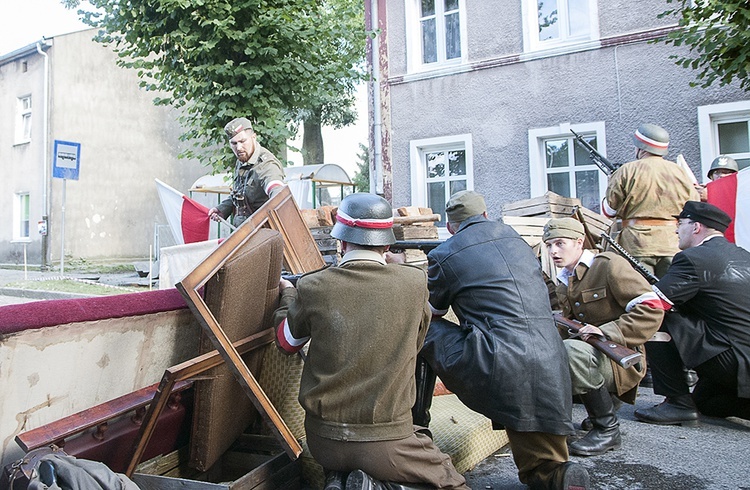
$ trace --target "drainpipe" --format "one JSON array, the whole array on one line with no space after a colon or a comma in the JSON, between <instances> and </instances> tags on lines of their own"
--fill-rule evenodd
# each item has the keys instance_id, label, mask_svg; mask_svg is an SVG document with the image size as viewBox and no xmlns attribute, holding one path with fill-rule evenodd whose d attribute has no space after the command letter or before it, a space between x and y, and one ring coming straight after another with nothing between
<instances>
[{"instance_id":1,"label":"drainpipe","mask_svg":"<svg viewBox=\"0 0 750 490\"><path fill-rule=\"evenodd\" d=\"M373 163L374 173L371 171L370 182L370 189L375 189L376 194L383 195L384 191L382 159L382 128L381 105L380 80L380 50L379 41L380 35L376 32L379 26L378 14L379 0L370 0L370 29L374 34L370 41L371 43L371 62L372 94L373 134Z\"/></svg>"},{"instance_id":2,"label":"drainpipe","mask_svg":"<svg viewBox=\"0 0 750 490\"><path fill-rule=\"evenodd\" d=\"M44 72L43 99L44 103L43 120L43 132L42 157L43 177L42 190L43 212L42 219L47 226L47 232L41 238L41 270L44 271L48 269L48 256L49 244L48 240L50 227L48 222L49 212L49 176L48 153L49 117L49 57L42 47L50 47L44 43L44 38L36 44L37 52L44 57Z\"/></svg>"}]
</instances>

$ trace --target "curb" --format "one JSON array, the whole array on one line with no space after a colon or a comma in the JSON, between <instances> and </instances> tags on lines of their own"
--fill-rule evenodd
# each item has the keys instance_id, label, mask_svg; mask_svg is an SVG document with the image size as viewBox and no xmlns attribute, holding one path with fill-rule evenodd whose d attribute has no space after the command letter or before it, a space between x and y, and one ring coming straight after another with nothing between
<instances>
[{"instance_id":1,"label":"curb","mask_svg":"<svg viewBox=\"0 0 750 490\"><path fill-rule=\"evenodd\" d=\"M0 287L0 296L10 296L44 300L59 299L78 299L98 296L100 295L95 295L75 293L70 293L27 289Z\"/></svg>"}]
</instances>

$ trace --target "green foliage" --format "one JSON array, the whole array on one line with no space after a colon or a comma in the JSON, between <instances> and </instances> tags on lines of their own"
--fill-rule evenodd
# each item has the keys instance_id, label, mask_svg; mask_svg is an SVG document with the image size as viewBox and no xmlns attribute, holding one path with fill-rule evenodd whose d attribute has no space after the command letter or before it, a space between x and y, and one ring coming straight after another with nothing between
<instances>
[{"instance_id":1,"label":"green foliage","mask_svg":"<svg viewBox=\"0 0 750 490\"><path fill-rule=\"evenodd\" d=\"M182 139L192 144L181 156L198 159L218 170L230 167L234 161L222 130L225 123L237 116L249 116L264 145L278 155L296 129L293 120L310 108L324 107L324 124L345 124L353 120L354 85L364 77L364 56L365 38L363 2L356 0L87 0L93 8L79 11L85 23L100 30L95 40L112 47L119 56L118 65L137 70L143 88L159 93L154 100L157 105L168 105L181 109ZM61 0L68 6L80 5L77 0Z\"/></svg>"},{"instance_id":2,"label":"green foliage","mask_svg":"<svg viewBox=\"0 0 750 490\"><path fill-rule=\"evenodd\" d=\"M368 147L360 142L359 147L360 151L357 155L357 170L354 175L352 180L356 184L357 192L369 192L370 177L369 156Z\"/></svg>"},{"instance_id":3,"label":"green foliage","mask_svg":"<svg viewBox=\"0 0 750 490\"><path fill-rule=\"evenodd\" d=\"M677 46L686 46L690 48L690 54L685 56L672 56L678 65L698 71L697 78L698 82L691 83L692 86L708 87L717 81L722 86L737 80L744 91L750 89L750 79L748 75L750 68L750 32L747 28L750 23L750 4L744 0L666 0L674 6L658 17L674 16L678 17L679 29L667 35L663 42Z\"/></svg>"}]
</instances>

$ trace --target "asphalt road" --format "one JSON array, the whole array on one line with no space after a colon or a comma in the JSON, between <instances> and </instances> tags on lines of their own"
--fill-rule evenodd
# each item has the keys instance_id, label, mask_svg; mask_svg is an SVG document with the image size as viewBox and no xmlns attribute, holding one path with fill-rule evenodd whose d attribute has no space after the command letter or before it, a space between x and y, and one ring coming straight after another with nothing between
<instances>
[{"instance_id":1,"label":"asphalt road","mask_svg":"<svg viewBox=\"0 0 750 490\"><path fill-rule=\"evenodd\" d=\"M591 475L592 488L602 490L680 490L750 489L750 421L732 418L724 419L702 417L698 427L660 426L637 422L633 415L634 408L649 407L663 400L649 388L641 388L635 407L625 403L618 413L620 419L623 443L622 448L596 457L574 457L570 458L584 465ZM509 490L527 488L517 480L516 470L511 457L496 455L509 452L508 448L486 459L465 475L471 489ZM573 419L577 424L586 416L584 406L575 404ZM578 437L585 433L579 431Z\"/></svg>"}]
</instances>

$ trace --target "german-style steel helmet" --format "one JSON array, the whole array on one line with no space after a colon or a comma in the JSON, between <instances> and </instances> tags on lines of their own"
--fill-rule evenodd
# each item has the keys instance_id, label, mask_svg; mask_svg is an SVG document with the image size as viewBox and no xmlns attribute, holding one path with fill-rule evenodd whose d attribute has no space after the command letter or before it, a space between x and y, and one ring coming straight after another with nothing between
<instances>
[{"instance_id":1,"label":"german-style steel helmet","mask_svg":"<svg viewBox=\"0 0 750 490\"><path fill-rule=\"evenodd\" d=\"M722 169L731 171L732 172L738 172L739 170L736 160L731 157L723 155L720 155L712 161L711 166L707 175L710 180L714 171Z\"/></svg>"},{"instance_id":2,"label":"german-style steel helmet","mask_svg":"<svg viewBox=\"0 0 750 490\"><path fill-rule=\"evenodd\" d=\"M383 198L374 194L366 193L353 193L343 199L337 210L336 221L331 232L331 236L340 240L360 245L371 246L384 246L394 244L396 240L392 229L393 225L393 212L390 204Z\"/></svg>"},{"instance_id":3,"label":"german-style steel helmet","mask_svg":"<svg viewBox=\"0 0 750 490\"><path fill-rule=\"evenodd\" d=\"M633 135L633 142L636 147L653 154L663 156L667 154L669 142L669 135L667 131L661 127L653 124L646 123L639 126Z\"/></svg>"}]
</instances>

